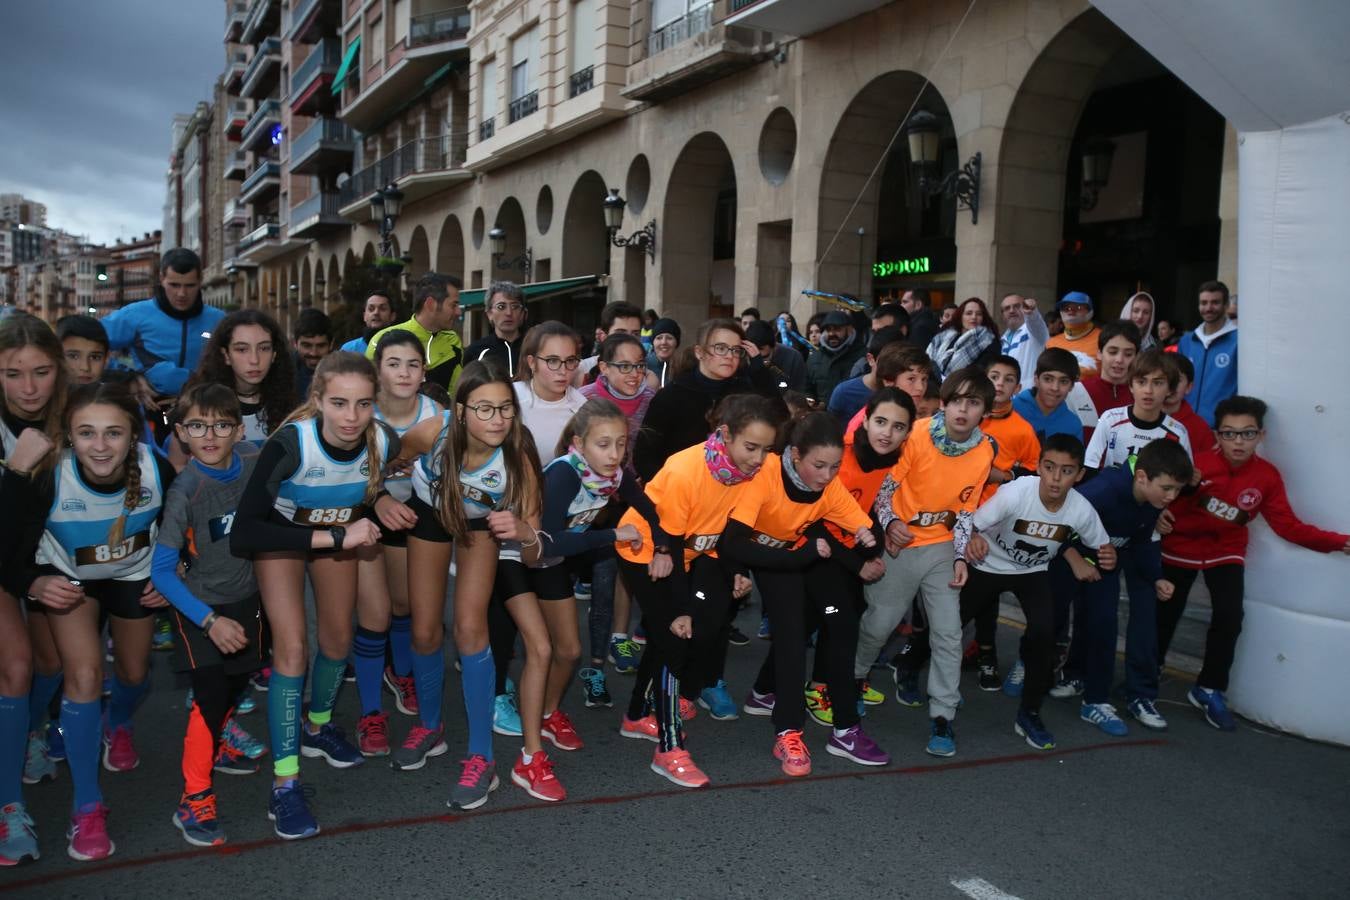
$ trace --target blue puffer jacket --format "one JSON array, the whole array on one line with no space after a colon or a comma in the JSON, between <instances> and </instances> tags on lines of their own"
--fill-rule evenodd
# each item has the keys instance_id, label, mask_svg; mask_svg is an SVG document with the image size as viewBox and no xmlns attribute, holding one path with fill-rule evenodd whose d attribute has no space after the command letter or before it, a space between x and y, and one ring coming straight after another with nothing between
<instances>
[{"instance_id":1,"label":"blue puffer jacket","mask_svg":"<svg viewBox=\"0 0 1350 900\"><path fill-rule=\"evenodd\" d=\"M180 312L168 304L166 300L157 297L131 303L101 320L113 351L130 350L134 369L143 373L158 394L172 397L180 392L188 376L196 367L204 347L212 332L226 314L217 308L204 306L199 299L192 309Z\"/></svg>"},{"instance_id":2,"label":"blue puffer jacket","mask_svg":"<svg viewBox=\"0 0 1350 900\"><path fill-rule=\"evenodd\" d=\"M1212 337L1202 340L1198 330L1185 333L1178 342L1177 351L1189 358L1195 369L1195 380L1186 398L1194 409L1211 427L1215 427L1214 417L1215 409L1219 402L1237 393L1238 387L1238 337L1237 328L1230 320Z\"/></svg>"}]
</instances>

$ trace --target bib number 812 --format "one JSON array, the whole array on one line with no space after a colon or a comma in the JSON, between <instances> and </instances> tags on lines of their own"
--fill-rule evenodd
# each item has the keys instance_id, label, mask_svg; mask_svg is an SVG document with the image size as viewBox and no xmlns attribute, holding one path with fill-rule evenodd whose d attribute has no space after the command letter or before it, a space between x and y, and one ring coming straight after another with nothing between
<instances>
[{"instance_id":1,"label":"bib number 812","mask_svg":"<svg viewBox=\"0 0 1350 900\"><path fill-rule=\"evenodd\" d=\"M311 525L324 525L343 524L349 522L353 512L351 508L331 508L327 509L314 509L306 511L305 523Z\"/></svg>"}]
</instances>

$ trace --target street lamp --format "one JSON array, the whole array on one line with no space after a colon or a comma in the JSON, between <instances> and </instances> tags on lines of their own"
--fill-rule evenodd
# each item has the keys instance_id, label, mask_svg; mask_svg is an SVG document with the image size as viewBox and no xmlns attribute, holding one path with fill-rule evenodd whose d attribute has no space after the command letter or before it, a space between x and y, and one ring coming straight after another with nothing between
<instances>
[{"instance_id":1,"label":"street lamp","mask_svg":"<svg viewBox=\"0 0 1350 900\"><path fill-rule=\"evenodd\" d=\"M326 279L321 267L315 275L314 283L315 291L320 302L323 303L326 299Z\"/></svg>"},{"instance_id":2,"label":"street lamp","mask_svg":"<svg viewBox=\"0 0 1350 900\"><path fill-rule=\"evenodd\" d=\"M654 262L656 249L656 221L653 219L640 229L627 236L623 236L618 233L621 226L626 202L620 195L618 188L608 188L608 195L602 202L606 225L612 245L616 247L632 247L646 252L650 259Z\"/></svg>"},{"instance_id":3,"label":"street lamp","mask_svg":"<svg viewBox=\"0 0 1350 900\"><path fill-rule=\"evenodd\" d=\"M288 298L288 308L293 308L297 303L299 296L299 286L295 283L290 283L288 286L288 290L287 294Z\"/></svg>"},{"instance_id":4,"label":"street lamp","mask_svg":"<svg viewBox=\"0 0 1350 900\"><path fill-rule=\"evenodd\" d=\"M1095 136L1085 141L1082 151L1082 187L1080 193L1080 209L1087 211L1094 209L1099 199L1099 192L1108 182L1116 145L1113 141L1100 136Z\"/></svg>"},{"instance_id":5,"label":"street lamp","mask_svg":"<svg viewBox=\"0 0 1350 900\"><path fill-rule=\"evenodd\" d=\"M905 130L912 164L919 176L918 187L920 194L925 197L941 195L957 198L957 209L965 208L971 210L972 224L977 224L979 207L981 154L977 152L960 168L939 179L939 154L942 128L938 117L925 110L919 110L912 115Z\"/></svg>"},{"instance_id":6,"label":"street lamp","mask_svg":"<svg viewBox=\"0 0 1350 900\"><path fill-rule=\"evenodd\" d=\"M519 256L509 259L505 259L507 233L501 226L495 226L488 232L494 267L499 269L520 271L528 280L532 267L533 258L531 249L527 247Z\"/></svg>"},{"instance_id":7,"label":"street lamp","mask_svg":"<svg viewBox=\"0 0 1350 900\"><path fill-rule=\"evenodd\" d=\"M392 254L392 235L395 223L401 212L401 206L404 195L392 181L371 196L371 218L378 221L381 239L380 254L382 258L389 258Z\"/></svg>"}]
</instances>

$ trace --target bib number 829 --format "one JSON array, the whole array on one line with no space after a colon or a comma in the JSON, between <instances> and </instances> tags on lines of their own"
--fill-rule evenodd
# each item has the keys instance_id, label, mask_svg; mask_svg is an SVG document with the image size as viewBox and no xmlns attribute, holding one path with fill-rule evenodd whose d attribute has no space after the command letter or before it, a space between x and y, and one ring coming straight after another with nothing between
<instances>
[{"instance_id":1,"label":"bib number 829","mask_svg":"<svg viewBox=\"0 0 1350 900\"><path fill-rule=\"evenodd\" d=\"M1216 498L1210 497L1206 504L1206 511L1216 517L1228 521L1233 521L1237 519L1241 512L1240 508L1227 503Z\"/></svg>"}]
</instances>

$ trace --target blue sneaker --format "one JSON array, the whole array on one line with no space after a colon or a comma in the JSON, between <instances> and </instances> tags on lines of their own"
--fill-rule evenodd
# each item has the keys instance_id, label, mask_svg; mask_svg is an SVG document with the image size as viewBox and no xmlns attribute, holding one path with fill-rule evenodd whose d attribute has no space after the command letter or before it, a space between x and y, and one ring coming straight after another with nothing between
<instances>
[{"instance_id":1,"label":"blue sneaker","mask_svg":"<svg viewBox=\"0 0 1350 900\"><path fill-rule=\"evenodd\" d=\"M154 631L152 635L152 651L171 651L175 646L171 623L166 616L157 616Z\"/></svg>"},{"instance_id":2,"label":"blue sneaker","mask_svg":"<svg viewBox=\"0 0 1350 900\"><path fill-rule=\"evenodd\" d=\"M1003 693L1010 697L1018 697L1022 696L1025 677L1025 668L1023 662L1018 659L1005 677L1002 687Z\"/></svg>"},{"instance_id":3,"label":"blue sneaker","mask_svg":"<svg viewBox=\"0 0 1350 900\"><path fill-rule=\"evenodd\" d=\"M592 587L590 583L575 579L573 586L574 589L573 594L574 599L581 601L589 601L592 596Z\"/></svg>"},{"instance_id":4,"label":"blue sneaker","mask_svg":"<svg viewBox=\"0 0 1350 900\"><path fill-rule=\"evenodd\" d=\"M514 694L510 693L504 693L495 697L494 702L492 731L498 734L506 736L522 736L523 729Z\"/></svg>"},{"instance_id":5,"label":"blue sneaker","mask_svg":"<svg viewBox=\"0 0 1350 900\"><path fill-rule=\"evenodd\" d=\"M40 732L30 732L27 737L24 766L22 773L22 784L33 785L47 780L56 781L58 771L55 763L50 757L46 743Z\"/></svg>"},{"instance_id":6,"label":"blue sneaker","mask_svg":"<svg viewBox=\"0 0 1350 900\"><path fill-rule=\"evenodd\" d=\"M953 757L956 753L955 733L946 717L939 717L932 718L930 728L930 737L926 746L926 752L930 755L941 757Z\"/></svg>"},{"instance_id":7,"label":"blue sneaker","mask_svg":"<svg viewBox=\"0 0 1350 900\"><path fill-rule=\"evenodd\" d=\"M770 640L772 636L770 623L768 616L762 616L756 635L758 639L765 640Z\"/></svg>"},{"instance_id":8,"label":"blue sneaker","mask_svg":"<svg viewBox=\"0 0 1350 900\"><path fill-rule=\"evenodd\" d=\"M24 859L39 860L40 854L33 821L26 811L24 804L16 801L0 808L0 867L18 866Z\"/></svg>"},{"instance_id":9,"label":"blue sneaker","mask_svg":"<svg viewBox=\"0 0 1350 900\"><path fill-rule=\"evenodd\" d=\"M588 708L604 707L609 708L613 705L611 696L607 689L606 679L602 670L590 667L580 669L578 677L583 681L584 686L585 703Z\"/></svg>"},{"instance_id":10,"label":"blue sneaker","mask_svg":"<svg viewBox=\"0 0 1350 900\"><path fill-rule=\"evenodd\" d=\"M721 721L735 720L739 718L739 712L727 689L725 681L719 680L714 686L701 690L697 703L709 711L711 718Z\"/></svg>"},{"instance_id":11,"label":"blue sneaker","mask_svg":"<svg viewBox=\"0 0 1350 900\"><path fill-rule=\"evenodd\" d=\"M1206 720L1213 727L1222 731L1236 731L1236 721L1227 707L1225 695L1220 691L1201 687L1196 685L1189 691L1187 696L1190 703L1203 712Z\"/></svg>"},{"instance_id":12,"label":"blue sneaker","mask_svg":"<svg viewBox=\"0 0 1350 900\"><path fill-rule=\"evenodd\" d=\"M226 843L226 836L220 825L216 810L216 800L213 790L209 788L199 793L182 796L173 820L174 825L179 829L187 843L194 846L203 847L220 845Z\"/></svg>"},{"instance_id":13,"label":"blue sneaker","mask_svg":"<svg viewBox=\"0 0 1350 900\"><path fill-rule=\"evenodd\" d=\"M294 779L289 779L280 787L274 787L269 798L268 817L274 824L274 832L283 840L297 840L311 837L319 833L320 828L309 809L300 783Z\"/></svg>"},{"instance_id":14,"label":"blue sneaker","mask_svg":"<svg viewBox=\"0 0 1350 900\"><path fill-rule=\"evenodd\" d=\"M258 759L268 752L267 746L240 726L235 718L232 716L227 719L222 731L222 742L229 746L234 750L252 760Z\"/></svg>"},{"instance_id":15,"label":"blue sneaker","mask_svg":"<svg viewBox=\"0 0 1350 900\"><path fill-rule=\"evenodd\" d=\"M63 732L56 721L49 721L46 728L47 754L48 758L55 762L66 761L66 753Z\"/></svg>"},{"instance_id":16,"label":"blue sneaker","mask_svg":"<svg viewBox=\"0 0 1350 900\"><path fill-rule=\"evenodd\" d=\"M1097 727L1108 735L1117 736L1124 736L1128 734L1128 728L1125 722L1120 718L1111 704L1105 703L1094 704L1082 703L1080 713L1081 720Z\"/></svg>"},{"instance_id":17,"label":"blue sneaker","mask_svg":"<svg viewBox=\"0 0 1350 900\"><path fill-rule=\"evenodd\" d=\"M918 686L919 672L898 667L894 669L896 681L896 700L899 705L911 708L916 708L923 705L923 699Z\"/></svg>"},{"instance_id":18,"label":"blue sneaker","mask_svg":"<svg viewBox=\"0 0 1350 900\"><path fill-rule=\"evenodd\" d=\"M234 711L235 715L245 715L255 711L257 704L250 691L246 688L241 694L238 699Z\"/></svg>"},{"instance_id":19,"label":"blue sneaker","mask_svg":"<svg viewBox=\"0 0 1350 900\"><path fill-rule=\"evenodd\" d=\"M341 729L327 722L315 733L310 733L307 727L301 726L301 752L303 756L311 758L323 758L332 767L342 769L354 767L362 764L366 759L356 747L347 741Z\"/></svg>"},{"instance_id":20,"label":"blue sneaker","mask_svg":"<svg viewBox=\"0 0 1350 900\"><path fill-rule=\"evenodd\" d=\"M1050 750L1056 746L1053 736L1046 727L1037 712L1031 712L1020 708L1014 726L1015 733L1024 738L1029 746L1039 750Z\"/></svg>"},{"instance_id":21,"label":"blue sneaker","mask_svg":"<svg viewBox=\"0 0 1350 900\"><path fill-rule=\"evenodd\" d=\"M612 636L608 653L610 661L619 674L632 674L636 672L640 659L640 648L637 642L628 638L620 639Z\"/></svg>"}]
</instances>

